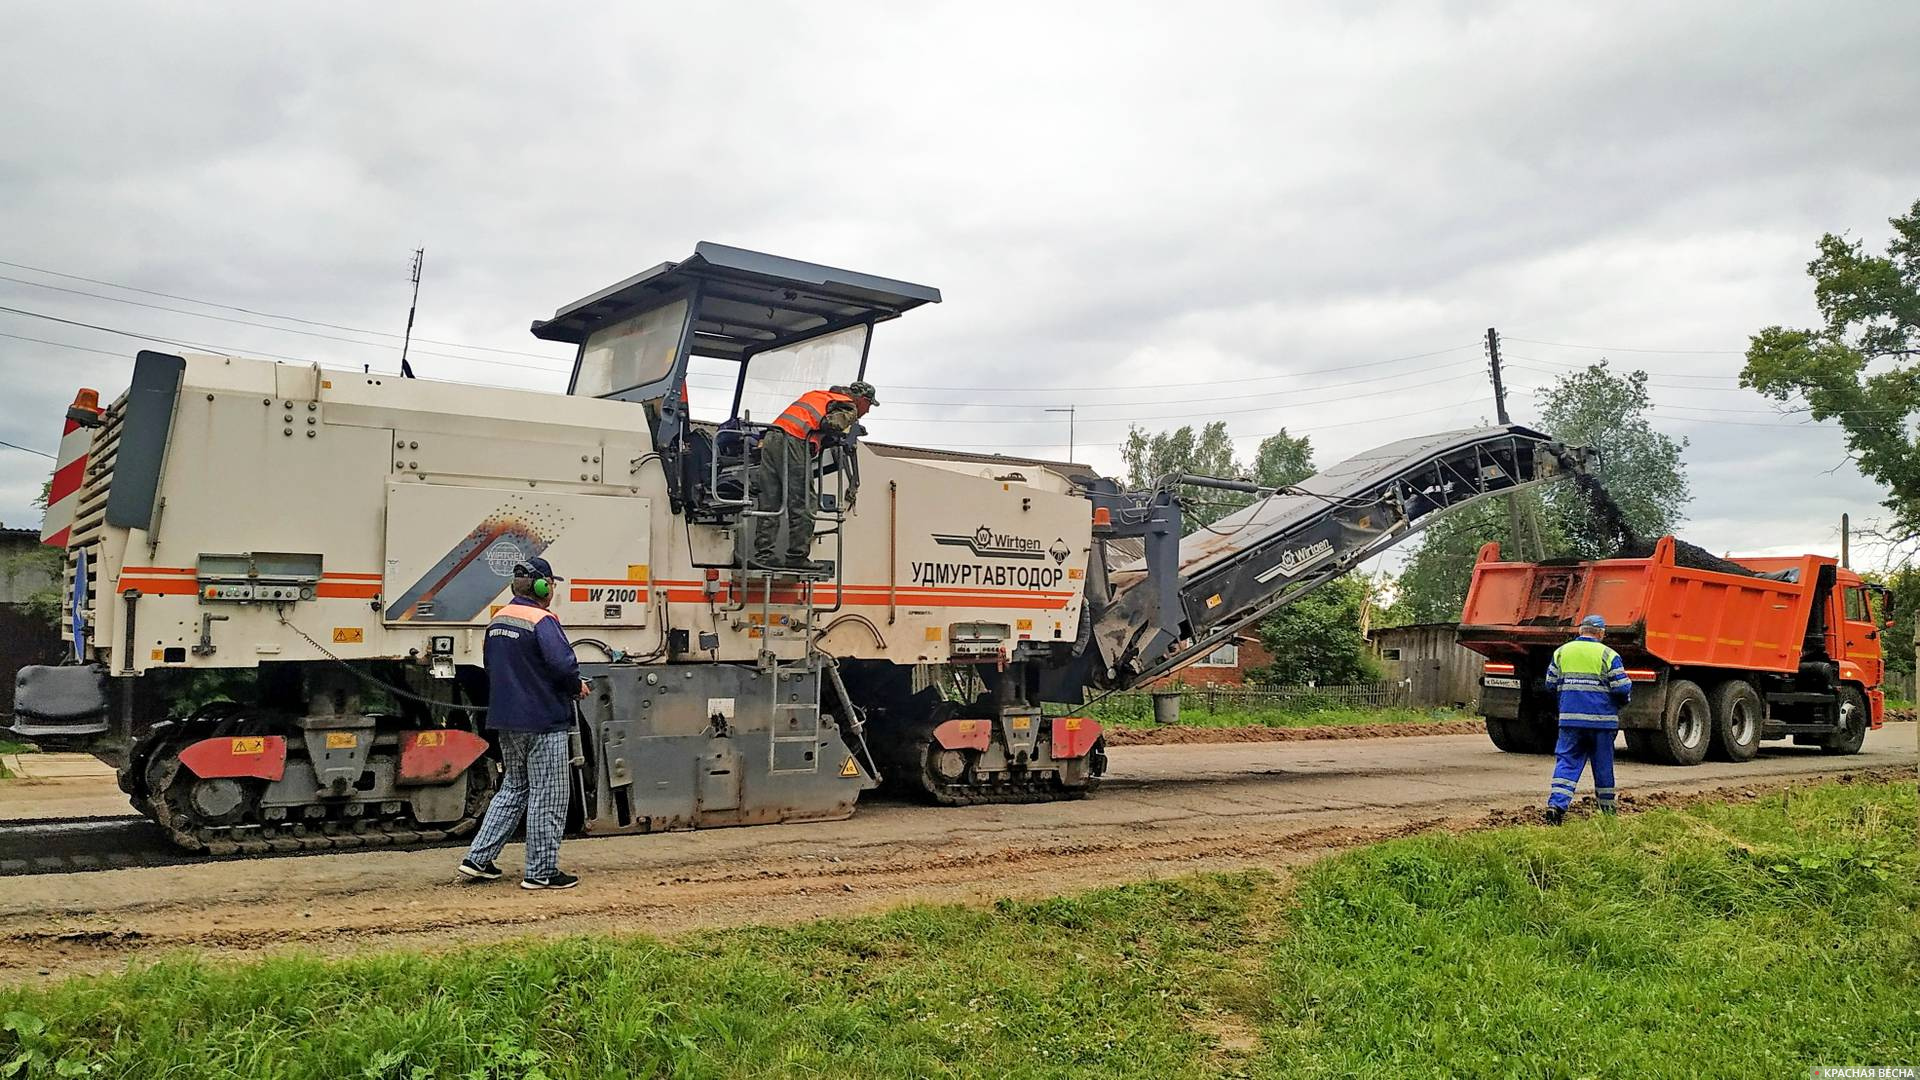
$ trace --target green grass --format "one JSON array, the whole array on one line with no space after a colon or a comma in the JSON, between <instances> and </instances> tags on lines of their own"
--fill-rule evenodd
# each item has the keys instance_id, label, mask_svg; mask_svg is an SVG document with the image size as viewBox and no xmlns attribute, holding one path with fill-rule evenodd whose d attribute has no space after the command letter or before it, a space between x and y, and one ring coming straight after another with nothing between
<instances>
[{"instance_id":1,"label":"green grass","mask_svg":"<svg viewBox=\"0 0 1920 1080\"><path fill-rule=\"evenodd\" d=\"M39 753L39 748L33 744L0 738L0 755L9 755L27 753ZM13 778L13 774L4 764L0 764L0 779L8 779Z\"/></svg>"},{"instance_id":2,"label":"green grass","mask_svg":"<svg viewBox=\"0 0 1920 1080\"><path fill-rule=\"evenodd\" d=\"M1211 712L1204 708L1182 707L1179 721L1181 725L1207 727L1302 727L1389 724L1432 723L1477 718L1476 714L1454 709L1430 708L1338 706L1283 708L1248 708L1223 705ZM1087 711L1104 725L1133 728L1155 728L1150 710L1143 711L1128 704L1110 709L1097 705Z\"/></svg>"},{"instance_id":3,"label":"green grass","mask_svg":"<svg viewBox=\"0 0 1920 1080\"><path fill-rule=\"evenodd\" d=\"M1266 874L1211 875L986 908L922 907L866 918L692 935L672 941L610 936L328 961L295 957L233 967L178 960L116 976L0 993L0 1066L25 1054L31 1074L216 1077L1033 1076L1803 1076L1811 1064L1920 1061L1920 861L1915 854L1913 784L1827 786L1755 801L1542 828L1419 837L1359 850L1307 870L1292 889Z\"/></svg>"}]
</instances>

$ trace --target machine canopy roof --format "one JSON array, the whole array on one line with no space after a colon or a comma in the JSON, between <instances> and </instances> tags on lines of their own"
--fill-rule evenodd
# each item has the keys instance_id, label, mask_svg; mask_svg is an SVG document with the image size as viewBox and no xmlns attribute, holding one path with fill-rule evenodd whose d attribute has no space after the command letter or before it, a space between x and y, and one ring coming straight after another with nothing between
<instances>
[{"instance_id":1,"label":"machine canopy roof","mask_svg":"<svg viewBox=\"0 0 1920 1080\"><path fill-rule=\"evenodd\" d=\"M559 309L551 320L535 320L531 332L540 339L580 344L597 330L682 297L697 287L698 297L692 352L696 355L738 361L755 352L784 345L860 323L884 321L920 305L941 300L939 289L702 241L689 259L665 262Z\"/></svg>"}]
</instances>

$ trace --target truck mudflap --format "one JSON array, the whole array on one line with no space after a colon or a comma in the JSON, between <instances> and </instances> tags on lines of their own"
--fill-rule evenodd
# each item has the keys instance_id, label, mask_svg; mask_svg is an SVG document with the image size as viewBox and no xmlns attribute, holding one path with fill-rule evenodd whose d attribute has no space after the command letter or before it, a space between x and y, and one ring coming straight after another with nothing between
<instances>
[{"instance_id":1,"label":"truck mudflap","mask_svg":"<svg viewBox=\"0 0 1920 1080\"><path fill-rule=\"evenodd\" d=\"M106 671L94 665L51 666L47 665L29 665L20 669L15 678L14 720L11 730L22 737L32 739L87 738L107 733L110 729L108 682Z\"/></svg>"}]
</instances>

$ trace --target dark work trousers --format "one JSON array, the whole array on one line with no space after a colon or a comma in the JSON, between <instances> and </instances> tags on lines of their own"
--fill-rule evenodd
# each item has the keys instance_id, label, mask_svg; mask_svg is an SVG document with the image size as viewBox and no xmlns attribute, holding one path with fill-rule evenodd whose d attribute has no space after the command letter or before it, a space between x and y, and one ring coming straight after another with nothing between
<instances>
[{"instance_id":1,"label":"dark work trousers","mask_svg":"<svg viewBox=\"0 0 1920 1080\"><path fill-rule=\"evenodd\" d=\"M1602 813L1613 813L1616 805L1614 758L1615 729L1598 729L1562 726L1557 729L1556 762L1548 799L1549 808L1564 810L1571 804L1577 783L1586 766L1591 763L1596 798Z\"/></svg>"},{"instance_id":2,"label":"dark work trousers","mask_svg":"<svg viewBox=\"0 0 1920 1080\"><path fill-rule=\"evenodd\" d=\"M755 481L755 509L759 511L781 511L780 517L763 517L755 519L754 562L764 566L802 566L810 560L814 530L809 501L809 482L810 448L808 442L776 428L768 431L761 440L761 457Z\"/></svg>"}]
</instances>

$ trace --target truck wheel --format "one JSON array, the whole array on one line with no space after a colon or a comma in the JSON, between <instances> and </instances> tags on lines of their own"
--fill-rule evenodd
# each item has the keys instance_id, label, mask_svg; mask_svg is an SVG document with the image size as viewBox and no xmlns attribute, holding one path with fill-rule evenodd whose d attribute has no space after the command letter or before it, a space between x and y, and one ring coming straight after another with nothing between
<instances>
[{"instance_id":1,"label":"truck wheel","mask_svg":"<svg viewBox=\"0 0 1920 1080\"><path fill-rule=\"evenodd\" d=\"M1858 753L1862 747L1870 720L1869 706L1864 694L1856 688L1848 686L1841 689L1839 693L1840 727L1821 744L1822 753L1832 755L1849 755Z\"/></svg>"},{"instance_id":2,"label":"truck wheel","mask_svg":"<svg viewBox=\"0 0 1920 1080\"><path fill-rule=\"evenodd\" d=\"M1524 720L1486 717L1485 721L1489 737L1496 747L1507 753L1532 754L1550 753L1553 749L1554 735L1553 729L1545 729L1544 742L1542 725Z\"/></svg>"},{"instance_id":3,"label":"truck wheel","mask_svg":"<svg viewBox=\"0 0 1920 1080\"><path fill-rule=\"evenodd\" d=\"M1694 765L1703 760L1712 741L1712 711L1706 694L1695 682L1677 678L1669 684L1667 697L1659 728L1647 731L1649 760L1668 765Z\"/></svg>"},{"instance_id":4,"label":"truck wheel","mask_svg":"<svg viewBox=\"0 0 1920 1080\"><path fill-rule=\"evenodd\" d=\"M1758 754L1764 720L1764 702L1752 684L1742 679L1729 679L1714 689L1711 701L1712 733L1710 752L1716 760L1739 762L1751 760Z\"/></svg>"}]
</instances>

